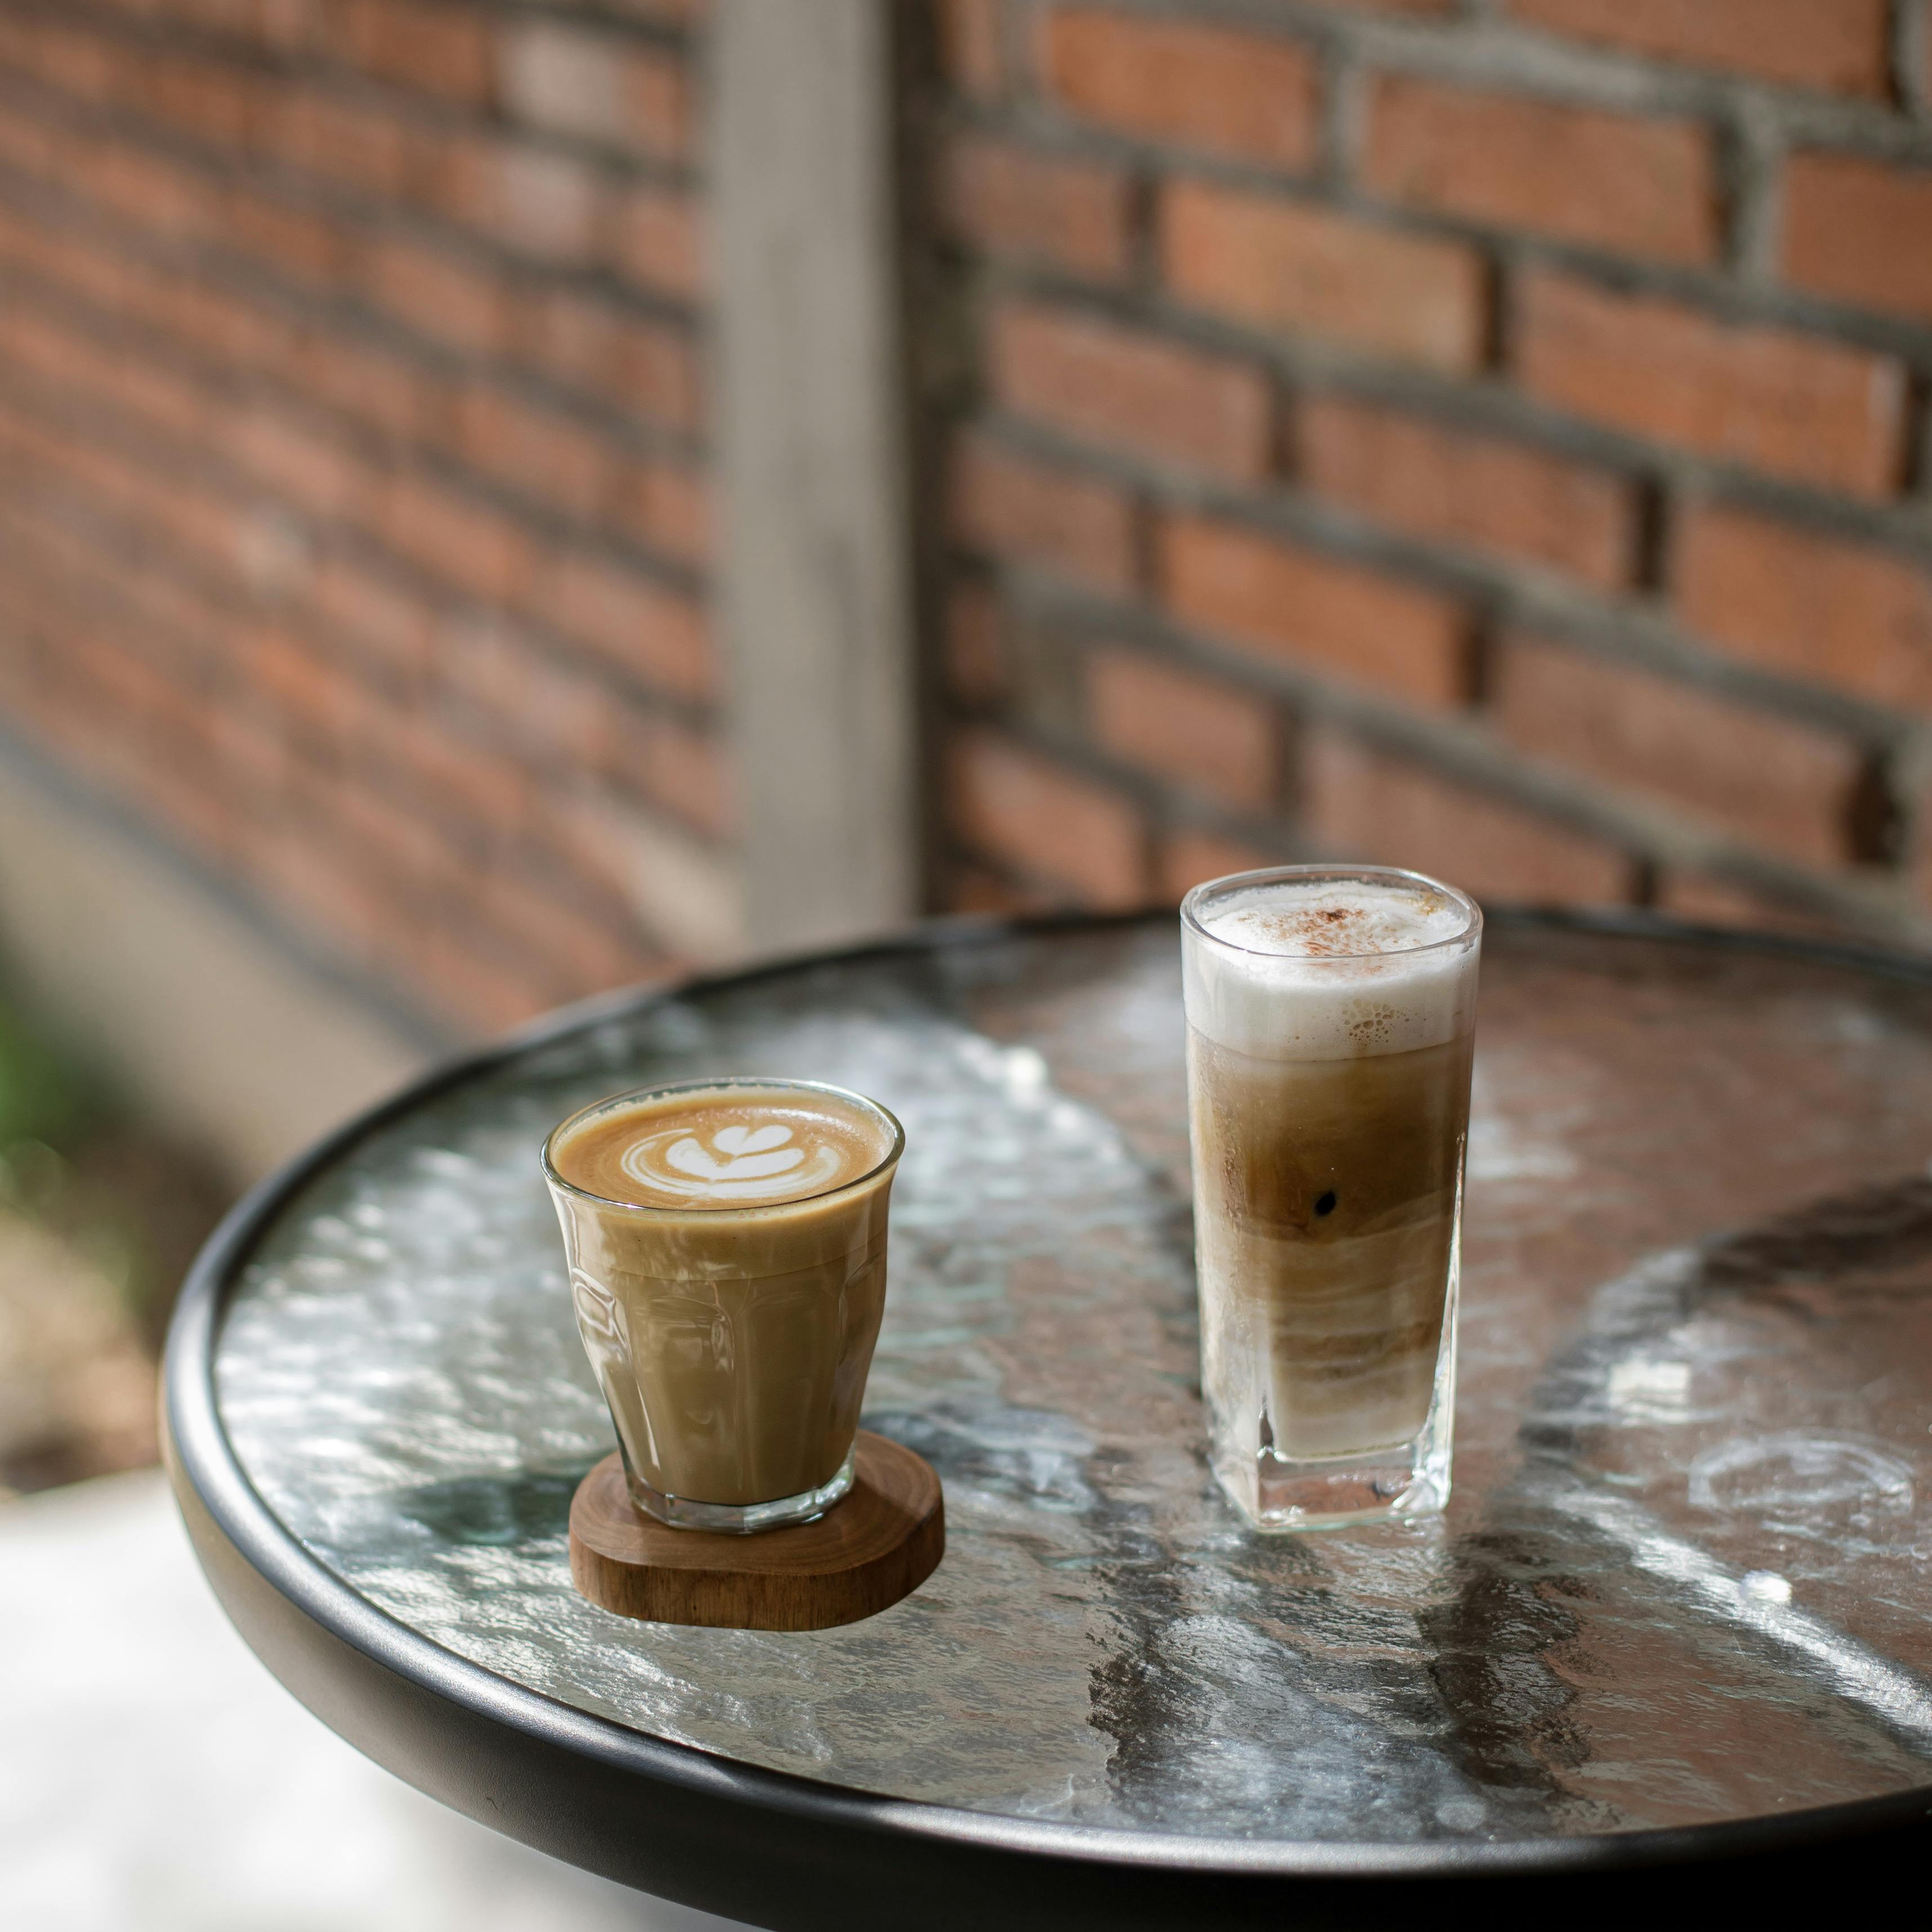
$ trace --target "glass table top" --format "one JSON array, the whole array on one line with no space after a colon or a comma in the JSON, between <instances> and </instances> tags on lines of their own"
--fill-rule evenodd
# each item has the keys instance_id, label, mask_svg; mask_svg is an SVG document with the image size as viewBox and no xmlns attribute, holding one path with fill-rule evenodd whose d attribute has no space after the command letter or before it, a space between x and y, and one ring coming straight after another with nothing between
<instances>
[{"instance_id":1,"label":"glass table top","mask_svg":"<svg viewBox=\"0 0 1932 1932\"><path fill-rule=\"evenodd\" d=\"M1166 920L1028 932L983 932L725 980L597 1017L460 1079L362 1137L284 1207L235 1283L217 1343L219 1413L249 1481L314 1556L373 1604L464 1659L581 1710L752 1766L985 1812L1224 1838L1390 1844L1588 1834L1753 1817L1932 1784L1932 988L1825 959L1661 938L1496 922L1486 945L1470 1164L1455 1495L1442 1521L1284 1538L1247 1532L1208 1477L1197 1391L1177 934ZM668 1628L608 1616L573 1592L564 1533L574 1484L614 1441L577 1337L537 1147L563 1114L623 1086L722 1072L820 1078L876 1095L902 1118L909 1138L893 1207L890 1288L865 1420L929 1458L946 1485L947 1556L913 1597L861 1624L804 1635Z\"/></svg>"}]
</instances>

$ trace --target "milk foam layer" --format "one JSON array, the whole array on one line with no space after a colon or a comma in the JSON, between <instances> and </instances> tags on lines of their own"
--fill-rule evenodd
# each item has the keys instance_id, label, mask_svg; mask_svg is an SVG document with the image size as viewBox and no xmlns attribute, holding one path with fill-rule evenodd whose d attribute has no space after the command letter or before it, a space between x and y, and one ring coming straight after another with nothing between
<instances>
[{"instance_id":1,"label":"milk foam layer","mask_svg":"<svg viewBox=\"0 0 1932 1932\"><path fill-rule=\"evenodd\" d=\"M889 1150L891 1138L885 1121L831 1094L788 1089L727 1085L675 1093L604 1111L560 1134L554 1150L557 1169L566 1180L602 1198L656 1208L760 1208L806 1201L854 1182L877 1166Z\"/></svg>"},{"instance_id":2,"label":"milk foam layer","mask_svg":"<svg viewBox=\"0 0 1932 1932\"><path fill-rule=\"evenodd\" d=\"M1475 948L1447 943L1474 928L1474 916L1458 898L1422 884L1299 878L1258 885L1209 899L1196 915L1210 939L1192 935L1184 951L1186 1009L1191 1026L1222 1046L1256 1058L1292 1061L1342 1059L1410 1051L1447 1042L1472 1028L1477 970Z\"/></svg>"}]
</instances>

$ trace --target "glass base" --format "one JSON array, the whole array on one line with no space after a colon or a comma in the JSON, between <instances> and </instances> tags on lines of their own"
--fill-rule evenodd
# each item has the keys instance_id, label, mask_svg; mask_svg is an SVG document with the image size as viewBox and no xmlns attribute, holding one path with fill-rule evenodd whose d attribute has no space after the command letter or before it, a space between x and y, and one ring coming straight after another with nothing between
<instances>
[{"instance_id":1,"label":"glass base","mask_svg":"<svg viewBox=\"0 0 1932 1932\"><path fill-rule=\"evenodd\" d=\"M668 1526L718 1533L748 1534L812 1521L824 1514L849 1492L854 1480L855 1450L824 1485L790 1496L751 1504L736 1505L699 1502L665 1493L638 1476L626 1462L626 1482L632 1499L639 1510Z\"/></svg>"},{"instance_id":2,"label":"glass base","mask_svg":"<svg viewBox=\"0 0 1932 1932\"><path fill-rule=\"evenodd\" d=\"M1435 1443L1427 1431L1413 1442L1336 1457L1294 1460L1264 1449L1246 1466L1217 1465L1216 1472L1223 1487L1252 1525L1269 1532L1314 1530L1433 1515L1444 1508L1450 1490L1450 1459L1446 1444Z\"/></svg>"}]
</instances>

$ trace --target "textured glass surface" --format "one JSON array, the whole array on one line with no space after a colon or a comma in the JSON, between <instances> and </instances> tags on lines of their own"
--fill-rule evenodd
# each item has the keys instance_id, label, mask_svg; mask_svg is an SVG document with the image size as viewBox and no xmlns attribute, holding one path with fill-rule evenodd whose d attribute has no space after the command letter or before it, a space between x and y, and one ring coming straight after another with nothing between
<instances>
[{"instance_id":1,"label":"textured glass surface","mask_svg":"<svg viewBox=\"0 0 1932 1932\"><path fill-rule=\"evenodd\" d=\"M380 1606L466 1659L582 1709L740 1760L882 1792L996 1811L1192 1834L1384 1842L1600 1832L1780 1811L1932 1783L1932 993L1829 966L1702 946L1496 926L1486 961L1470 1173L1455 1495L1444 1520L1294 1538L1247 1533L1208 1478L1196 1390L1176 932L1166 921L790 970L596 1024L446 1093L361 1143L286 1211L240 1282L218 1345L220 1410L253 1483L316 1557ZM604 1091L716 1072L816 1077L877 1095L906 1123L886 1318L866 1420L925 1452L946 1484L949 1553L929 1583L878 1618L812 1635L698 1630L624 1622L578 1599L568 1580L563 1529L575 1480L612 1444L574 1326L536 1148L556 1119Z\"/></svg>"}]
</instances>

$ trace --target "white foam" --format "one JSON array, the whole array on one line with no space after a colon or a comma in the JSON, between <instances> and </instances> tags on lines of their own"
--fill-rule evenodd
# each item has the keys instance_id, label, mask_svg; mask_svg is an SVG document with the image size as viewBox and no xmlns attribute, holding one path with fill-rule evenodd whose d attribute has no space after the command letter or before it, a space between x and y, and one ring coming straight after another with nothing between
<instances>
[{"instance_id":1,"label":"white foam","mask_svg":"<svg viewBox=\"0 0 1932 1932\"><path fill-rule=\"evenodd\" d=\"M714 1133L709 1148L686 1127L676 1126L645 1138L627 1148L619 1163L627 1174L648 1188L704 1203L768 1197L774 1202L808 1196L829 1188L845 1163L839 1148L826 1142L811 1148L794 1144L794 1127L781 1121L752 1127L730 1124Z\"/></svg>"},{"instance_id":2,"label":"white foam","mask_svg":"<svg viewBox=\"0 0 1932 1932\"><path fill-rule=\"evenodd\" d=\"M1189 932L1184 946L1184 994L1190 1024L1218 1043L1256 1058L1282 1060L1343 1059L1412 1050L1454 1039L1472 1025L1476 978L1476 949L1450 944L1471 922L1462 902L1423 885L1296 880L1257 886L1210 904L1200 921L1218 946Z\"/></svg>"}]
</instances>

